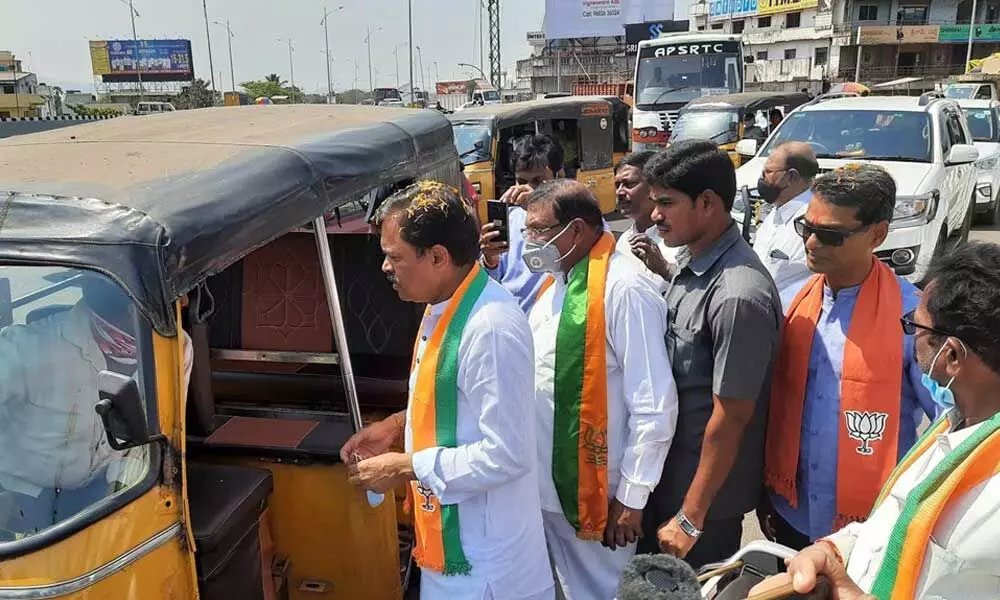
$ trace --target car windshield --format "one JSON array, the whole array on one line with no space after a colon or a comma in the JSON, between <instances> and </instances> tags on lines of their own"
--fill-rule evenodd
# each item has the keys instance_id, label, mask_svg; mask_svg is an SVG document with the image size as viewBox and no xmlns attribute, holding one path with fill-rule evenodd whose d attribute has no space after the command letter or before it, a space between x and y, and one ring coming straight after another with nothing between
<instances>
[{"instance_id":1,"label":"car windshield","mask_svg":"<svg viewBox=\"0 0 1000 600\"><path fill-rule=\"evenodd\" d=\"M920 112L870 110L809 110L790 114L782 123L759 155L767 157L773 148L785 141L803 141L809 143L816 152L818 158L863 158L869 160L884 160L914 162L932 162L932 129L929 115Z\"/></svg>"},{"instance_id":2,"label":"car windshield","mask_svg":"<svg viewBox=\"0 0 1000 600\"><path fill-rule=\"evenodd\" d=\"M110 447L95 406L99 402L98 375L105 370L136 379L142 394L144 373L137 340L148 338L151 331L123 290L109 279L94 272L68 268L0 265L0 543L22 540L69 519L145 480L151 464L146 446L120 452Z\"/></svg>"},{"instance_id":3,"label":"car windshield","mask_svg":"<svg viewBox=\"0 0 1000 600\"><path fill-rule=\"evenodd\" d=\"M741 91L738 58L737 54L724 53L720 54L653 57L639 59L636 88L637 92L636 104L645 109L651 109L657 105L671 103L686 103L694 99L707 95L734 93Z\"/></svg>"},{"instance_id":4,"label":"car windshield","mask_svg":"<svg viewBox=\"0 0 1000 600\"><path fill-rule=\"evenodd\" d=\"M480 125L456 125L453 127L454 143L462 161L465 165L490 160L491 136L489 127ZM476 142L482 142L481 148L476 148Z\"/></svg>"},{"instance_id":5,"label":"car windshield","mask_svg":"<svg viewBox=\"0 0 1000 600\"><path fill-rule=\"evenodd\" d=\"M988 85L976 83L965 83L963 84L950 84L944 88L944 94L946 98L960 100L983 99L991 99L990 87Z\"/></svg>"},{"instance_id":6,"label":"car windshield","mask_svg":"<svg viewBox=\"0 0 1000 600\"><path fill-rule=\"evenodd\" d=\"M985 142L994 142L998 141L998 133L996 120L992 110L988 108L980 108L976 109L970 108L964 110L967 122L974 141Z\"/></svg>"},{"instance_id":7,"label":"car windshield","mask_svg":"<svg viewBox=\"0 0 1000 600\"><path fill-rule=\"evenodd\" d=\"M736 109L729 110L693 110L683 111L674 125L671 136L671 142L677 142L689 139L703 139L719 144L724 144L738 141L739 133L739 115Z\"/></svg>"},{"instance_id":8,"label":"car windshield","mask_svg":"<svg viewBox=\"0 0 1000 600\"><path fill-rule=\"evenodd\" d=\"M498 91L494 90L483 90L482 93L484 101L489 102L496 102L500 101L500 95Z\"/></svg>"}]
</instances>

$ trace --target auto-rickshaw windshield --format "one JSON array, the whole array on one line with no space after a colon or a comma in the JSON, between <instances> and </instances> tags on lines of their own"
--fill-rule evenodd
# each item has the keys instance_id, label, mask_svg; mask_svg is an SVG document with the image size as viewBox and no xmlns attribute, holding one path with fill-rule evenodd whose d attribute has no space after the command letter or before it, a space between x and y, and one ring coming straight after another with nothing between
<instances>
[{"instance_id":1,"label":"auto-rickshaw windshield","mask_svg":"<svg viewBox=\"0 0 1000 600\"><path fill-rule=\"evenodd\" d=\"M456 124L453 129L454 140L456 148L464 165L490 160L491 144L491 135L489 127L485 125L468 125ZM476 142L481 142L480 146L476 146Z\"/></svg>"},{"instance_id":2,"label":"auto-rickshaw windshield","mask_svg":"<svg viewBox=\"0 0 1000 600\"><path fill-rule=\"evenodd\" d=\"M730 110L720 109L718 110L690 110L682 112L674 126L671 136L671 142L677 142L689 139L701 139L710 141L717 144L724 144L738 141L739 133L739 113L734 109Z\"/></svg>"},{"instance_id":3,"label":"auto-rickshaw windshield","mask_svg":"<svg viewBox=\"0 0 1000 600\"><path fill-rule=\"evenodd\" d=\"M122 288L101 274L73 268L0 264L0 543L20 541L87 511L145 480L150 467L150 454L146 446L120 452L111 448L95 406L99 401L98 375L106 370L136 379L142 396L145 374L137 341L150 337L150 329Z\"/></svg>"}]
</instances>

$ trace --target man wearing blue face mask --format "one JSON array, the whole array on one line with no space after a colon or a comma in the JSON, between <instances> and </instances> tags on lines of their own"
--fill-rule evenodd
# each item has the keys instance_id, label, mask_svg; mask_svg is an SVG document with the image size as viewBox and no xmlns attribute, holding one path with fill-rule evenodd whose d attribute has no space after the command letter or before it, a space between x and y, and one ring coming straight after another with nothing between
<instances>
[{"instance_id":1,"label":"man wearing blue face mask","mask_svg":"<svg viewBox=\"0 0 1000 600\"><path fill-rule=\"evenodd\" d=\"M917 308L900 319L903 331L913 337L924 384L939 405L949 409L918 441L885 483L874 509L864 522L854 522L806 549L791 560L786 573L760 584L752 593L793 581L796 593L807 594L814 588L817 575L825 575L833 582L838 598L995 598L1000 587L1000 467L1000 246L993 244L968 244L933 261L928 272L925 289Z\"/></svg>"},{"instance_id":2,"label":"man wearing blue face mask","mask_svg":"<svg viewBox=\"0 0 1000 600\"><path fill-rule=\"evenodd\" d=\"M613 597L623 568L636 551L637 539L642 536L642 513L659 478L674 434L678 411L678 398L663 340L666 330L666 307L654 282L645 274L643 265L616 250L612 233L605 231L601 211L592 193L578 182L562 179L542 184L527 198L524 261L528 269L546 279L528 318L533 334L535 365L535 400L541 501L546 540L564 597L568 600L607 600Z\"/></svg>"}]
</instances>

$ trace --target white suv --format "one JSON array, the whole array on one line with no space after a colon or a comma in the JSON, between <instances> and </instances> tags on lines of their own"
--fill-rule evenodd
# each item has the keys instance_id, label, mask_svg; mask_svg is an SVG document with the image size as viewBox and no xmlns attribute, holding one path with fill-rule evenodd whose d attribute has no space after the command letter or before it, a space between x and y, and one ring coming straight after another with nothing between
<instances>
[{"instance_id":1,"label":"white suv","mask_svg":"<svg viewBox=\"0 0 1000 600\"><path fill-rule=\"evenodd\" d=\"M1000 194L1000 102L993 100L957 100L966 116L967 123L975 145L981 154L976 164L977 172L975 203L975 216L983 218L986 223L991 225L1000 223L1000 203L997 198Z\"/></svg>"},{"instance_id":2,"label":"white suv","mask_svg":"<svg viewBox=\"0 0 1000 600\"><path fill-rule=\"evenodd\" d=\"M962 111L957 102L929 93L919 97L820 97L791 111L758 151L756 140L741 140L736 151L746 156L755 156L737 170L738 187L747 186L753 195L767 157L778 144L787 141L805 141L817 152L821 174L856 161L870 162L884 167L894 178L897 186L897 201L888 239L877 251L877 256L893 268L898 275L917 281L922 277L931 258L949 247L967 240L973 216L976 173L975 163L979 156Z\"/></svg>"}]
</instances>

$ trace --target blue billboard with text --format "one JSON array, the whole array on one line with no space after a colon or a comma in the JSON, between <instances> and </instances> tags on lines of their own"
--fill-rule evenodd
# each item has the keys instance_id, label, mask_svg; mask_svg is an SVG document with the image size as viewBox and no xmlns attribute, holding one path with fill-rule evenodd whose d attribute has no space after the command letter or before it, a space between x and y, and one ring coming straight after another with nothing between
<instances>
[{"instance_id":1,"label":"blue billboard with text","mask_svg":"<svg viewBox=\"0 0 1000 600\"><path fill-rule=\"evenodd\" d=\"M750 16L756 13L758 9L758 0L714 0L709 3L709 19L740 17Z\"/></svg>"},{"instance_id":2,"label":"blue billboard with text","mask_svg":"<svg viewBox=\"0 0 1000 600\"><path fill-rule=\"evenodd\" d=\"M102 77L106 81L135 81L141 76L144 80L171 81L189 81L193 79L193 60L190 40L102 40L89 42L93 70L94 74Z\"/></svg>"}]
</instances>

